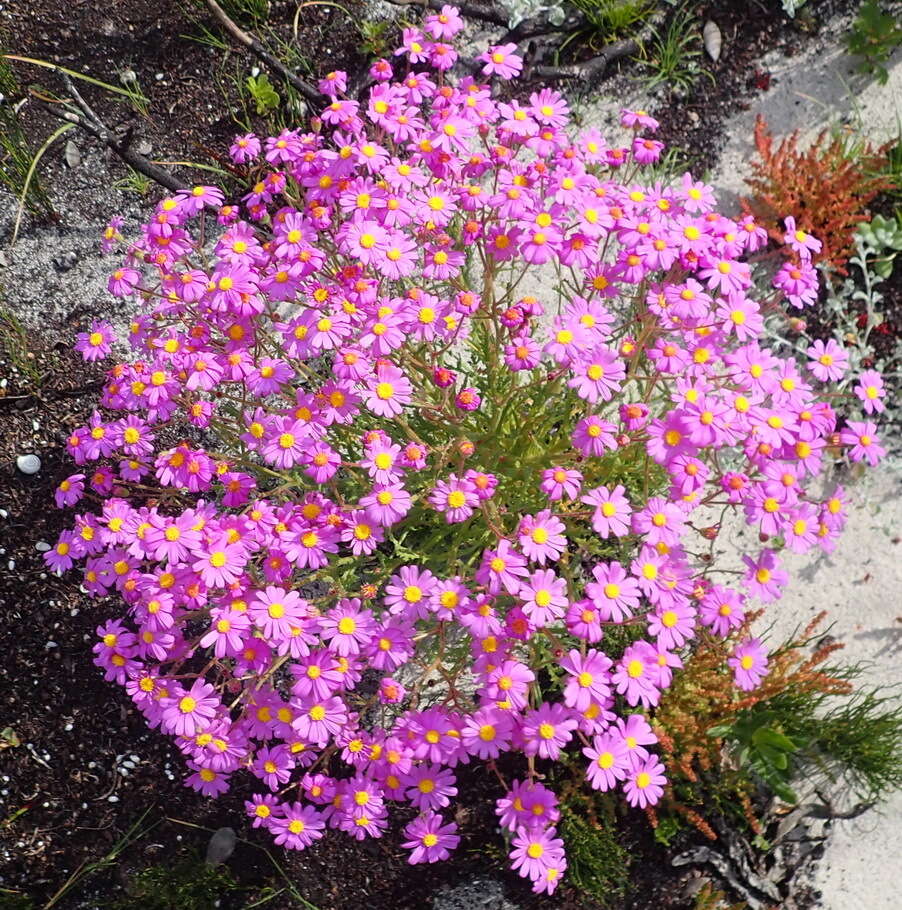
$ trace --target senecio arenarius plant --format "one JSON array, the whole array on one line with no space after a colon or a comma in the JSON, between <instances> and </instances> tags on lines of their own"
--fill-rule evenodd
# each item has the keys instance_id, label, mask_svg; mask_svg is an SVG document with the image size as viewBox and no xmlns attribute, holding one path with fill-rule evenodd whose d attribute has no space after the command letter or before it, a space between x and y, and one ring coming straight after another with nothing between
<instances>
[{"instance_id":1,"label":"senecio arenarius plant","mask_svg":"<svg viewBox=\"0 0 902 910\"><path fill-rule=\"evenodd\" d=\"M368 103L346 99L344 73L331 73L320 86L332 99L311 131L237 137L230 155L258 181L238 205L225 205L218 189L201 186L162 200L137 241L125 241L114 218L103 245L125 244L125 261L110 278L111 293L148 304L129 332L136 359L110 369L98 412L67 441L76 464L93 466L59 485L56 504L74 506L89 488L99 511L80 515L45 558L59 572L84 559L84 588L93 596L121 595L128 615L99 626L95 662L126 691L151 726L173 737L190 770L187 785L215 797L243 770L265 790L246 803L248 816L287 848L303 849L332 826L360 839L384 834L391 805L410 804L418 814L403 830L411 864L445 859L460 839L443 814L457 793L454 768L476 759L487 761L503 786L496 813L510 836L512 867L550 894L567 868L556 796L543 782L553 762L582 763L588 788L621 790L633 806L653 805L668 786L648 718L697 636L726 637L742 623L748 601L776 601L787 581L778 550L832 549L845 519L843 490L821 501L809 491L830 451L875 464L883 453L869 415L883 408L880 375L864 373L855 389L866 414L839 431L830 383L847 382L844 351L832 342L810 348L807 366L762 347L764 312L779 307L751 299L751 268L742 257L766 244L762 228L717 214L711 189L687 174L675 186L642 183L642 169L662 153L647 113L623 111L623 124L636 132L630 148L613 148L592 128L572 138L565 98L548 88L503 103L477 78L450 79L461 17L449 6L405 33L394 63L376 61ZM798 309L814 301L818 277L808 258L819 242L787 223L786 260L775 276L776 294ZM746 571L727 573L710 554L717 511L741 510L767 545L743 556ZM749 638L725 661L740 689L753 689L767 671L766 648ZM482 76L513 79L522 68L512 44L482 54ZM76 344L88 361L106 358L114 341L108 324L96 323ZM545 265L556 273L539 300L518 291L524 275ZM505 781L494 759L522 752L521 780ZM606 636L620 625L620 646L606 653Z\"/></svg>"}]
</instances>

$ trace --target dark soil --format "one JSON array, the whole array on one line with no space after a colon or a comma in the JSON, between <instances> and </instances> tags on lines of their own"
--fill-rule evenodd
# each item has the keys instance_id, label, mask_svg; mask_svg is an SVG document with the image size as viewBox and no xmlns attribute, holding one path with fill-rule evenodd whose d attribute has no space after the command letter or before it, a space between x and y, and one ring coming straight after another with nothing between
<instances>
[{"instance_id":1,"label":"dark soil","mask_svg":"<svg viewBox=\"0 0 902 910\"><path fill-rule=\"evenodd\" d=\"M694 173L701 174L714 167L727 138L723 125L736 111L749 109L771 86L771 75L761 64L762 55L778 50L787 56L793 56L824 27L832 16L857 9L858 0L823 0L806 4L793 20L784 14L780 0L744 0L744 2L704 2L697 5L698 25L710 20L715 21L722 34L723 47L720 59L713 63L706 53L701 60L706 74L698 77L687 96L672 95L651 112L662 124L655 137L685 154Z\"/></svg>"},{"instance_id":2,"label":"dark soil","mask_svg":"<svg viewBox=\"0 0 902 910\"><path fill-rule=\"evenodd\" d=\"M148 157L163 162L188 161L211 163L222 159L234 134L242 131L231 114L245 115L234 81L244 81L259 62L228 39L226 51L199 43L206 31L220 34L205 5L197 0L110 0L104 4L86 0L40 0L0 4L0 50L58 64L121 88L121 73L133 71L137 85L149 101L146 116L141 116L128 103L102 89L79 81L75 84L109 129L120 136L132 128L134 145L146 139L153 149ZM299 17L296 36L292 25L298 3L272 0L265 25L239 18L239 24L291 61L298 74L312 83L333 69L343 68L353 73L366 64L358 31L347 17L364 18L363 0L347 0L341 4L347 12L326 4L306 4ZM21 110L23 125L34 149L60 122L29 100ZM56 74L29 64L16 63L14 71L22 89L36 83L62 97L67 93ZM248 113L253 127L264 123L253 110ZM118 161L115 169L124 175L126 168ZM200 180L205 172L194 171L194 180ZM271 82L285 95L275 76Z\"/></svg>"}]
</instances>

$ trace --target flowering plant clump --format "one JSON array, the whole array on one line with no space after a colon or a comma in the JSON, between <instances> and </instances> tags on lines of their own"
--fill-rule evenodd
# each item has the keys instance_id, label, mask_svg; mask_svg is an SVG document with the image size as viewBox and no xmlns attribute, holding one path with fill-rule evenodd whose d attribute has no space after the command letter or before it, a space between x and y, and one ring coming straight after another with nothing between
<instances>
[{"instance_id":1,"label":"flowering plant clump","mask_svg":"<svg viewBox=\"0 0 902 910\"><path fill-rule=\"evenodd\" d=\"M540 891L553 892L566 866L557 797L543 781L555 761L582 766L588 788L620 791L634 807L654 805L668 786L649 719L695 638L727 636L743 622L747 600L774 601L787 582L778 551L832 548L846 516L842 489L820 500L810 490L829 452L875 463L883 452L869 418L838 429L828 390L845 365L825 348L805 368L762 347L763 317L743 255L767 240L753 220L733 221L716 213L711 188L687 175L674 187L641 181L642 168L660 156L653 118L642 112L623 112L636 137L628 148L610 147L595 129L571 138L565 98L546 88L521 101L499 102L478 78L450 79L461 17L450 6L405 33L395 60L374 63L368 102L345 98L345 74L333 72L320 85L333 99L311 131L237 137L230 153L255 182L238 205L206 186L163 199L137 240L126 242L114 220L103 243L125 243L125 260L110 278L111 293L147 304L129 331L135 359L110 369L98 412L67 441L80 472L59 485L58 506L96 499L45 557L55 571L84 560L84 588L97 598L118 593L128 610L99 626L94 660L186 757L189 786L215 797L242 771L258 779L261 792L246 803L249 817L287 848L303 849L332 827L359 839L383 835L391 806L410 805L417 814L403 830L411 864L445 859L460 840L446 812L457 794L456 765L522 755L519 779L502 781L496 814L510 836L512 865ZM724 575L710 554L713 509L742 511L765 543L744 556L746 570ZM742 641L723 668L741 689L753 689L767 672L767 649L753 639ZM797 271L778 278L791 304L806 303L814 238L789 228ZM482 54L483 75L514 78L522 66L512 44ZM115 340L100 322L77 342L87 360L105 358ZM522 290L523 277L546 266L549 278L537 298Z\"/></svg>"}]
</instances>

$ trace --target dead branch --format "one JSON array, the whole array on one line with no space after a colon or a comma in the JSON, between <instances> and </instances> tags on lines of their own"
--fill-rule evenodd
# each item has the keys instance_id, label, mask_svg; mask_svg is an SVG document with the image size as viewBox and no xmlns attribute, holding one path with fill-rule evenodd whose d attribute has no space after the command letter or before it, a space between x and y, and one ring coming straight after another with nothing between
<instances>
[{"instance_id":1,"label":"dead branch","mask_svg":"<svg viewBox=\"0 0 902 910\"><path fill-rule=\"evenodd\" d=\"M551 23L544 17L534 17L523 20L514 27L508 30L496 43L502 45L508 43L518 43L522 41L546 35L558 34L564 32L573 32L583 27L586 23L585 17L578 13L568 15L558 26Z\"/></svg>"},{"instance_id":2,"label":"dead branch","mask_svg":"<svg viewBox=\"0 0 902 910\"><path fill-rule=\"evenodd\" d=\"M171 192L185 191L190 188L168 171L158 166L132 148L130 144L131 130L122 141L117 139L75 92L75 101L82 110L82 115L36 98L38 104L56 118L71 123L96 139L136 171L141 173Z\"/></svg>"},{"instance_id":3,"label":"dead branch","mask_svg":"<svg viewBox=\"0 0 902 910\"><path fill-rule=\"evenodd\" d=\"M272 70L286 83L295 89L312 105L318 110L329 103L329 99L323 95L314 87L299 77L268 51L254 36L240 28L225 12L215 0L206 0L206 4L220 25L238 42L248 49Z\"/></svg>"},{"instance_id":4,"label":"dead branch","mask_svg":"<svg viewBox=\"0 0 902 910\"><path fill-rule=\"evenodd\" d=\"M464 17L479 19L486 22L506 28L509 24L509 18L505 12L499 11L492 6L477 2L456 2L452 3ZM401 6L415 6L427 8L437 12L441 10L443 6L448 5L449 0L387 0L391 4Z\"/></svg>"},{"instance_id":5,"label":"dead branch","mask_svg":"<svg viewBox=\"0 0 902 910\"><path fill-rule=\"evenodd\" d=\"M601 78L610 64L619 59L639 52L639 45L633 40L626 40L609 45L597 55L581 63L561 66L534 65L527 68L526 76L547 79L571 80L576 79L590 83Z\"/></svg>"}]
</instances>

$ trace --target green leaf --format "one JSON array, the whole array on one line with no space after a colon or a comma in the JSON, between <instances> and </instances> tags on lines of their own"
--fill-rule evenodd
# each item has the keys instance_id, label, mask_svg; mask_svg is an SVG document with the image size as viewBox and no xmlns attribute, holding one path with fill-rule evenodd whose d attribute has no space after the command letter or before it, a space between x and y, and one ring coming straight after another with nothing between
<instances>
[{"instance_id":1,"label":"green leaf","mask_svg":"<svg viewBox=\"0 0 902 910\"><path fill-rule=\"evenodd\" d=\"M281 99L266 74L262 73L256 77L252 76L247 78L246 85L256 103L257 114L263 116L274 110L279 106Z\"/></svg>"},{"instance_id":2,"label":"green leaf","mask_svg":"<svg viewBox=\"0 0 902 910\"><path fill-rule=\"evenodd\" d=\"M770 748L787 752L793 752L797 751L797 746L790 738L779 732L766 727L760 727L753 735L753 742L756 746Z\"/></svg>"}]
</instances>

